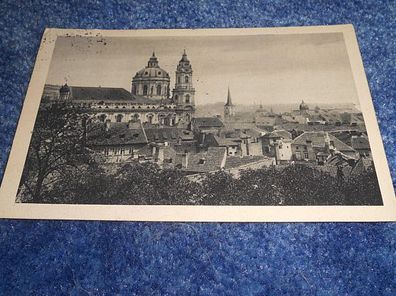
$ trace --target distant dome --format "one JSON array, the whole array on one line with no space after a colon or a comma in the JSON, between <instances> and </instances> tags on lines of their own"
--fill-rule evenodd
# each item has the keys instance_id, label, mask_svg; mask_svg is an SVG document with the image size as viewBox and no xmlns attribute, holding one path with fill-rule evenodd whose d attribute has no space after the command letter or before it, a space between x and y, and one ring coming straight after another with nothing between
<instances>
[{"instance_id":1,"label":"distant dome","mask_svg":"<svg viewBox=\"0 0 396 296\"><path fill-rule=\"evenodd\" d=\"M70 88L67 84L66 82L60 89L60 93L66 93L70 92Z\"/></svg>"},{"instance_id":2,"label":"distant dome","mask_svg":"<svg viewBox=\"0 0 396 296\"><path fill-rule=\"evenodd\" d=\"M305 110L309 110L309 107L308 106L304 101L303 99L299 107L299 108L301 111Z\"/></svg>"}]
</instances>

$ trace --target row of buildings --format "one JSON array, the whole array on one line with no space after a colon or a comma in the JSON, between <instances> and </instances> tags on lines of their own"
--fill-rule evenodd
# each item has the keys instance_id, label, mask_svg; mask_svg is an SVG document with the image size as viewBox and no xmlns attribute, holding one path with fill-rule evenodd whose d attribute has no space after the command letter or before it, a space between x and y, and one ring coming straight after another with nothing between
<instances>
[{"instance_id":1,"label":"row of buildings","mask_svg":"<svg viewBox=\"0 0 396 296\"><path fill-rule=\"evenodd\" d=\"M323 110L316 108L311 111L306 103L302 102L298 110L280 114L260 108L253 114L244 117L239 115L234 104L229 89L224 109L224 114L211 117L195 117L195 90L193 86L193 69L185 51L177 66L175 74L176 79L174 87L171 92L169 73L160 67L154 52L146 66L134 75L130 91L121 88L45 85L42 101L47 104L62 101L69 102L91 115L91 122L88 126L86 144L93 150L103 155L107 162L115 163L124 162L154 162L163 167L175 167L190 173L201 173L222 170L236 171L245 168L254 168L285 163L300 162L323 165L337 159L346 163L356 163L361 157L370 158L370 150L362 118L358 112L342 110Z\"/></svg>"}]
</instances>

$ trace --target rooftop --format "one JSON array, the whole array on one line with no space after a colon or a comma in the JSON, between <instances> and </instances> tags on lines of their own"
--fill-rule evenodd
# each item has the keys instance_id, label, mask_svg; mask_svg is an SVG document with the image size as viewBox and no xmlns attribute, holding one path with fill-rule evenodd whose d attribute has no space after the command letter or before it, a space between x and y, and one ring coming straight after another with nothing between
<instances>
[{"instance_id":1,"label":"rooftop","mask_svg":"<svg viewBox=\"0 0 396 296\"><path fill-rule=\"evenodd\" d=\"M350 151L350 152L354 151L354 149L346 144L339 140L334 136L325 132L321 131L322 132L305 132L299 136L294 139L293 144L302 145L307 145L307 142L311 142L313 147L325 147L326 139L327 135L328 136L330 141L333 142L334 147L339 151Z\"/></svg>"},{"instance_id":2,"label":"rooftop","mask_svg":"<svg viewBox=\"0 0 396 296\"><path fill-rule=\"evenodd\" d=\"M209 147L207 151L202 152L194 154L188 154L188 161L187 166L184 170L192 172L211 172L216 171L221 169L225 167L226 153L226 147Z\"/></svg>"},{"instance_id":3,"label":"rooftop","mask_svg":"<svg viewBox=\"0 0 396 296\"><path fill-rule=\"evenodd\" d=\"M223 127L224 125L222 121L217 117L196 117L198 118L193 118L192 121L193 125L199 128L206 127Z\"/></svg>"},{"instance_id":4,"label":"rooftop","mask_svg":"<svg viewBox=\"0 0 396 296\"><path fill-rule=\"evenodd\" d=\"M107 123L108 127L106 129L106 123L94 124L90 126L88 132L87 137L87 141L88 145L106 145L110 146L117 145L144 144L148 142L145 132L143 128L139 122L129 123Z\"/></svg>"}]
</instances>

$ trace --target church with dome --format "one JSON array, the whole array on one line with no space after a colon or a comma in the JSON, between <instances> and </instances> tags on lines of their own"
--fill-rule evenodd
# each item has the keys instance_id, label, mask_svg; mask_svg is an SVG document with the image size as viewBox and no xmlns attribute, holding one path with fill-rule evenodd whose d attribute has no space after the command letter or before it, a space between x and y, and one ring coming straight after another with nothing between
<instances>
[{"instance_id":1,"label":"church with dome","mask_svg":"<svg viewBox=\"0 0 396 296\"><path fill-rule=\"evenodd\" d=\"M84 107L88 112L92 114L101 122L122 122L139 121L143 124L147 124L157 126L168 126L187 125L191 120L195 111L195 90L193 86L193 72L191 64L185 50L177 66L175 75L176 79L173 90L171 92L171 82L169 73L160 67L158 59L153 51L146 66L135 74L132 79L131 92L123 88L72 86L66 84L61 87L46 85L43 96L43 100L54 99L65 100L69 101L73 104Z\"/></svg>"}]
</instances>

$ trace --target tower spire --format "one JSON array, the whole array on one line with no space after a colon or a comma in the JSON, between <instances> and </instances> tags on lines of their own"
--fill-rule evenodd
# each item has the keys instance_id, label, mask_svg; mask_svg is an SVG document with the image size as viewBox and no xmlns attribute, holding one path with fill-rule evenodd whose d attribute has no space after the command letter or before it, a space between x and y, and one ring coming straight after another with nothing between
<instances>
[{"instance_id":1,"label":"tower spire","mask_svg":"<svg viewBox=\"0 0 396 296\"><path fill-rule=\"evenodd\" d=\"M230 89L228 86L228 90L227 99L226 106L233 106L231 96Z\"/></svg>"}]
</instances>

